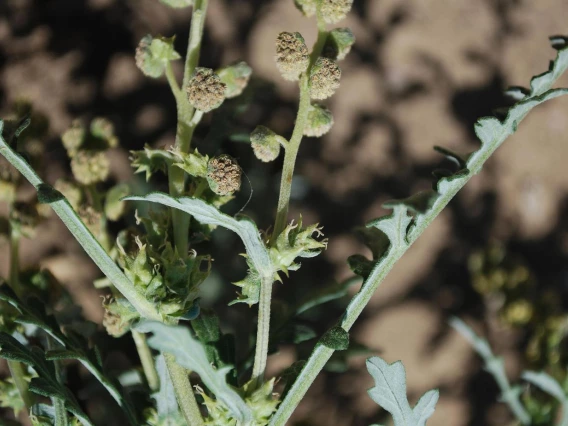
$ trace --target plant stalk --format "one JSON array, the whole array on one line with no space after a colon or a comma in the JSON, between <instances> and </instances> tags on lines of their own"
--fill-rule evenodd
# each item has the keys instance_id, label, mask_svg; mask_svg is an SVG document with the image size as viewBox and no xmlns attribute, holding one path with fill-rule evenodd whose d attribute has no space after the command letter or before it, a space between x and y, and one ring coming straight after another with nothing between
<instances>
[{"instance_id":1,"label":"plant stalk","mask_svg":"<svg viewBox=\"0 0 568 426\"><path fill-rule=\"evenodd\" d=\"M175 147L181 153L189 153L193 133L198 121L193 120L195 111L183 92L187 87L199 60L208 0L196 0L194 4L185 63L183 82L180 90L170 66L166 67L166 76L176 100L178 120L175 141ZM174 241L178 253L182 256L186 256L188 252L188 237L190 217L179 210L171 209L174 234ZM170 195L178 197L184 194L185 188L185 172L177 167L170 167L168 171L169 189Z\"/></svg>"},{"instance_id":2,"label":"plant stalk","mask_svg":"<svg viewBox=\"0 0 568 426\"><path fill-rule=\"evenodd\" d=\"M481 150L472 155L471 160L468 164L469 171L468 175L458 181L459 185L452 185L449 190L438 197L431 209L417 219L416 226L407 234L408 246L395 250L391 247L383 259L373 269L359 291L350 302L339 324L344 330L349 331L370 300L374 293L396 263L454 197L473 176L479 172L486 161L505 140L508 134L503 134L491 145L490 149ZM271 419L269 426L283 426L290 417L315 379L332 355L334 350L318 343L275 414ZM516 122L517 126L524 116ZM529 103L530 99L521 101Z\"/></svg>"},{"instance_id":3,"label":"plant stalk","mask_svg":"<svg viewBox=\"0 0 568 426\"><path fill-rule=\"evenodd\" d=\"M271 240L271 245L275 244L277 238L286 227L294 169L300 145L302 140L310 106L309 79L310 70L317 59L320 55L327 37L328 33L322 20L318 18L318 37L311 53L309 66L306 71L301 77L299 84L300 92L299 106L294 129L289 142L286 147L281 180L279 198L273 234ZM255 387L260 387L264 381L264 375L267 362L270 326L270 317L273 277L262 277L259 304L257 334L252 378L256 383Z\"/></svg>"},{"instance_id":4,"label":"plant stalk","mask_svg":"<svg viewBox=\"0 0 568 426\"><path fill-rule=\"evenodd\" d=\"M166 68L166 75L175 98L177 107L177 124L175 142L175 147L178 152L183 153L189 152L194 131L201 117L201 113L195 111L184 93L197 66L199 59L208 0L195 0L193 10L184 70L182 86L180 91L170 66ZM176 363L172 355L164 354L166 363L173 385L179 406L188 424L199 426L203 425L203 420L193 391L188 372ZM189 249L188 238L190 221L191 217L180 210L171 209L175 248L183 259L188 253ZM180 168L172 166L168 168L168 179L170 195L177 197L184 195L185 191L185 172Z\"/></svg>"},{"instance_id":5,"label":"plant stalk","mask_svg":"<svg viewBox=\"0 0 568 426\"><path fill-rule=\"evenodd\" d=\"M173 385L179 407L186 421L189 426L203 426L203 422L200 410L195 397L189 378L189 372L184 368L175 362L175 357L170 354L164 353L165 362Z\"/></svg>"},{"instance_id":6,"label":"plant stalk","mask_svg":"<svg viewBox=\"0 0 568 426\"><path fill-rule=\"evenodd\" d=\"M150 349L147 343L145 334L132 330L132 334L145 376L150 390L154 392L158 390L160 386L159 377L155 367L154 360Z\"/></svg>"}]
</instances>

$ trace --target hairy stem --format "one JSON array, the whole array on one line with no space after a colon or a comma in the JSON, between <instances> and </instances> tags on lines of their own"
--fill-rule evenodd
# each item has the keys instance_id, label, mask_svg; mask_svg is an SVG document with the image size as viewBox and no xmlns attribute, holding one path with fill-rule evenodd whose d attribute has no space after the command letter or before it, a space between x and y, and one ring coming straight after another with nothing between
<instances>
[{"instance_id":1,"label":"hairy stem","mask_svg":"<svg viewBox=\"0 0 568 426\"><path fill-rule=\"evenodd\" d=\"M175 362L175 358L173 355L165 353L164 356L166 364L174 389L179 407L186 421L189 426L203 426L203 421L189 378L189 372L184 368Z\"/></svg>"},{"instance_id":2,"label":"hairy stem","mask_svg":"<svg viewBox=\"0 0 568 426\"><path fill-rule=\"evenodd\" d=\"M59 398L52 397L52 402L55 409L55 426L68 426L68 421L67 412L65 406L65 401ZM62 372L61 362L58 360L53 360L54 367L56 379L60 384L64 384ZM49 350L55 349L54 340L51 336L47 336L47 346Z\"/></svg>"},{"instance_id":3,"label":"hairy stem","mask_svg":"<svg viewBox=\"0 0 568 426\"><path fill-rule=\"evenodd\" d=\"M349 331L368 303L374 293L395 264L446 206L453 197L459 192L472 176L479 172L486 161L504 141L509 134L505 129L495 137L490 145L475 152L469 159L467 165L469 170L467 175L456 181L436 199L433 206L428 211L416 218L416 224L406 236L407 243L394 248L391 246L385 256L375 266L359 291L350 302L339 324L344 330ZM318 343L288 393L270 422L270 426L277 426L284 425L315 379L332 355L334 350ZM557 96L568 94L568 90L562 89L555 89L545 93L541 92L532 98L523 99L522 103L529 105L533 102L538 102L539 98L544 99L547 94L551 95L548 99ZM513 125L515 129L528 112L530 108L516 119Z\"/></svg>"},{"instance_id":4,"label":"hairy stem","mask_svg":"<svg viewBox=\"0 0 568 426\"><path fill-rule=\"evenodd\" d=\"M195 111L182 91L187 87L199 60L202 39L208 0L195 0L187 49L182 87L180 91L170 66L166 67L166 75L176 99L178 119L175 141L176 149L182 153L189 153L193 133L198 121L194 119ZM174 242L181 257L187 255L188 249L188 236L190 216L172 208L172 218L174 233ZM182 169L175 167L170 167L168 174L170 195L177 197L183 195L185 188L185 173Z\"/></svg>"},{"instance_id":5,"label":"hairy stem","mask_svg":"<svg viewBox=\"0 0 568 426\"><path fill-rule=\"evenodd\" d=\"M300 93L300 101L294 129L290 140L286 147L281 180L279 198L273 234L271 240L271 244L275 244L276 239L285 228L287 220L290 197L295 164L307 120L310 105L309 80L309 74L312 66L320 55L327 37L328 33L322 20L318 19L318 37L312 51L308 68L299 81ZM257 333L254 362L252 376L258 387L263 383L267 360L270 326L270 314L273 277L262 277L259 305Z\"/></svg>"},{"instance_id":6,"label":"hairy stem","mask_svg":"<svg viewBox=\"0 0 568 426\"><path fill-rule=\"evenodd\" d=\"M132 330L132 335L142 366L149 387L151 391L156 391L159 389L160 385L158 374L156 370L153 357L150 349L147 343L145 334Z\"/></svg>"},{"instance_id":7,"label":"hairy stem","mask_svg":"<svg viewBox=\"0 0 568 426\"><path fill-rule=\"evenodd\" d=\"M189 152L194 131L201 118L201 113L194 110L183 92L188 86L192 75L199 61L200 52L208 0L195 0L194 4L185 63L183 81L181 90L177 91L177 84L171 70L166 69L166 75L176 99L178 120L176 132L175 143L176 150L183 154ZM203 421L195 397L189 377L185 369L175 363L175 358L169 354L165 354L166 363L181 411L189 425L202 425ZM172 218L175 248L183 259L189 251L188 236L191 217L180 210L172 209ZM171 196L179 197L185 193L185 173L181 168L171 166L168 170L169 190Z\"/></svg>"},{"instance_id":8,"label":"hairy stem","mask_svg":"<svg viewBox=\"0 0 568 426\"><path fill-rule=\"evenodd\" d=\"M318 37L311 54L308 70L303 74L300 80L300 97L299 106L294 129L290 140L286 147L280 186L280 191L274 230L272 236L272 244L286 226L293 177L296 160L298 152L303 136L304 130L307 120L310 105L309 80L309 74L312 66L320 55L328 35L324 25L320 19L318 22Z\"/></svg>"}]
</instances>

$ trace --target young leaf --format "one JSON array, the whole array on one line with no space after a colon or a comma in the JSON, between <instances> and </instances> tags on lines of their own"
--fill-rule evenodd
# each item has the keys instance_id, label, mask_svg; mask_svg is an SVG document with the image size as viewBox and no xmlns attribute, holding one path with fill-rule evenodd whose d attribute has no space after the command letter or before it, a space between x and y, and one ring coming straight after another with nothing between
<instances>
[{"instance_id":1,"label":"young leaf","mask_svg":"<svg viewBox=\"0 0 568 426\"><path fill-rule=\"evenodd\" d=\"M378 404L392 415L395 426L424 426L428 418L433 414L439 395L438 390L432 390L425 393L420 399L413 411L408 402L406 392L406 379L404 365L399 361L392 364L387 363L379 357L374 356L367 360L367 368L375 382L375 387L371 388L368 392L371 398Z\"/></svg>"},{"instance_id":2,"label":"young leaf","mask_svg":"<svg viewBox=\"0 0 568 426\"><path fill-rule=\"evenodd\" d=\"M153 348L163 352L171 354L175 357L178 364L198 374L205 385L230 411L239 424L249 424L252 420L252 414L248 406L237 392L226 383L226 376L231 368L227 367L216 369L210 363L203 345L193 337L187 328L180 326L170 326L157 322L143 322L136 329L141 332L152 332L153 336L148 339L148 344Z\"/></svg>"},{"instance_id":3,"label":"young leaf","mask_svg":"<svg viewBox=\"0 0 568 426\"><path fill-rule=\"evenodd\" d=\"M30 391L46 397L55 398L63 401L67 410L71 413L85 426L91 426L92 423L80 407L73 394L65 387L58 382L53 365L47 362L45 358L42 350L36 347L29 349L13 337L6 333L0 332L0 357L5 359L18 361L26 364L32 367L39 376L32 379L29 387Z\"/></svg>"},{"instance_id":4,"label":"young leaf","mask_svg":"<svg viewBox=\"0 0 568 426\"><path fill-rule=\"evenodd\" d=\"M16 322L35 325L47 333L66 349L58 349L47 352L45 356L49 360L72 359L76 359L82 363L97 379L107 390L125 412L131 424L137 424L135 413L129 402L125 398L119 384L114 379L107 377L104 372L97 353L93 350L88 348L86 343L81 336L71 332L66 335L62 333L58 324L53 316L47 314L44 309L44 305L37 299L31 297L25 305L8 286L0 286L0 299L8 303L17 309L21 315L16 320Z\"/></svg>"}]
</instances>

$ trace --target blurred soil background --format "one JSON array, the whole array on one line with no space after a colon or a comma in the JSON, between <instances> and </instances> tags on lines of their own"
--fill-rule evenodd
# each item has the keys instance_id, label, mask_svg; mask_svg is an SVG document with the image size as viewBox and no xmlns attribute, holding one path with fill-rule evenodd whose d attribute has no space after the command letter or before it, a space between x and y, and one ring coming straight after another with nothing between
<instances>
[{"instance_id":1,"label":"blurred soil background","mask_svg":"<svg viewBox=\"0 0 568 426\"><path fill-rule=\"evenodd\" d=\"M468 153L478 146L472 127L476 119L505 104L501 91L512 85L527 86L531 76L544 72L555 55L547 36L568 33L568 3L564 0L355 0L354 10L340 26L350 26L358 41L349 56L340 64L343 73L340 90L327 103L336 120L332 131L320 140L306 138L300 149L291 218L303 217L305 223L320 222L329 241L328 250L318 258L305 260L301 269L275 288L278 300L296 301L309 291L351 276L345 259L354 253L370 254L352 230L387 212L380 204L431 187L431 172L446 162L431 147L440 145ZM526 357L529 327L514 327L502 320L503 295L482 294L472 271L481 251L497 246L524 267L534 283L526 300L530 303L552 293L557 314L565 316L568 299L568 100L562 98L538 107L424 234L383 283L353 330L352 338L391 362L402 359L407 371L409 395L413 401L428 389L439 387L442 396L428 426L505 425L512 420L506 408L497 402L499 390L465 340L446 325L451 314L465 319L489 339L495 352L503 356L512 379L530 362ZM115 124L122 146L111 155L114 180L137 180L143 187L143 176L133 177L128 160L128 150L173 144L176 110L165 79L149 80L135 66L133 54L138 41L146 34L176 35L176 50L185 52L191 10L172 10L154 0L1 0L0 5L0 109L6 117L14 100L26 97L50 122L44 177L50 184L70 170L59 136L74 120L105 116ZM300 31L310 46L316 35L315 21L303 18L290 0L210 0L200 65L215 68L243 59L254 71L245 111L235 113L230 102L202 123L196 135L196 147L211 156L225 151L238 159L255 189L245 211L265 230L272 224L282 157L271 165L258 162L247 144L230 141L229 134L248 134L258 124L266 125L288 138L292 131L299 93L295 84L283 81L274 65L274 41L280 31ZM318 377L290 424L319 426L366 425L384 420L384 413L366 395L372 381L364 366L365 354L348 359L349 371L341 374L342 364ZM40 227L34 239L22 241L22 267L42 264L64 284L88 320L102 323L101 293L91 283L101 275L55 216ZM233 236L218 230L212 244L215 271L204 285L203 305L224 307L235 295L236 288L229 283L244 276L245 262L233 252L239 245ZM236 333L240 352L247 353L248 333L254 330L255 310L239 304L222 313L223 329ZM129 335L120 339L100 338L108 364L119 371L138 363ZM314 340L298 345L282 345L270 361L270 373L274 376L296 359L307 356ZM348 298L325 305L307 321L320 335L340 316ZM106 409L104 395L81 399L90 412ZM249 197L246 183L241 194L226 210L235 214ZM8 246L0 246L0 276L8 275ZM76 376L87 375L76 366ZM180 60L174 68L181 75Z\"/></svg>"}]
</instances>

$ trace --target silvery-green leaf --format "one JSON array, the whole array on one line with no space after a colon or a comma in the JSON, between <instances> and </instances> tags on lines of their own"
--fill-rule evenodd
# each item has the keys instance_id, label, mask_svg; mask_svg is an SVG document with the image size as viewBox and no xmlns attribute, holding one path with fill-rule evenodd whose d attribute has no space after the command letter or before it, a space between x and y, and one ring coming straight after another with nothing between
<instances>
[{"instance_id":1,"label":"silvery-green leaf","mask_svg":"<svg viewBox=\"0 0 568 426\"><path fill-rule=\"evenodd\" d=\"M178 364L198 374L205 385L227 408L239 423L245 425L252 421L252 414L249 408L241 397L232 387L227 384L226 376L231 368L214 369L207 356L206 351L201 342L194 338L186 327L178 326L170 326L157 322L148 321L140 324L136 329L141 332L152 332L153 336L148 339L148 344L153 348L162 352L169 353L175 357Z\"/></svg>"},{"instance_id":2,"label":"silvery-green leaf","mask_svg":"<svg viewBox=\"0 0 568 426\"><path fill-rule=\"evenodd\" d=\"M369 396L384 409L390 413L394 420L395 426L414 426L414 414L408 402L406 392L406 379L404 366L400 361L389 364L377 356L367 359L367 368L375 382L375 387L368 390Z\"/></svg>"},{"instance_id":3,"label":"silvery-green leaf","mask_svg":"<svg viewBox=\"0 0 568 426\"><path fill-rule=\"evenodd\" d=\"M405 370L403 364L399 361L389 364L379 357L375 356L367 359L367 368L375 382L375 387L368 390L370 397L384 409L390 413L393 418L395 426L424 426L428 418L433 414L439 395L438 390L430 390L423 395L413 409L411 408L407 398L406 389L406 379Z\"/></svg>"},{"instance_id":4,"label":"silvery-green leaf","mask_svg":"<svg viewBox=\"0 0 568 426\"><path fill-rule=\"evenodd\" d=\"M439 398L439 390L430 390L425 393L420 399L413 409L413 412L417 421L416 426L424 426L427 420L434 412L436 404Z\"/></svg>"},{"instance_id":5,"label":"silvery-green leaf","mask_svg":"<svg viewBox=\"0 0 568 426\"><path fill-rule=\"evenodd\" d=\"M527 381L538 387L545 392L555 397L559 401L563 403L568 403L568 399L560 384L552 377L544 372L526 371L522 373L522 378Z\"/></svg>"}]
</instances>

